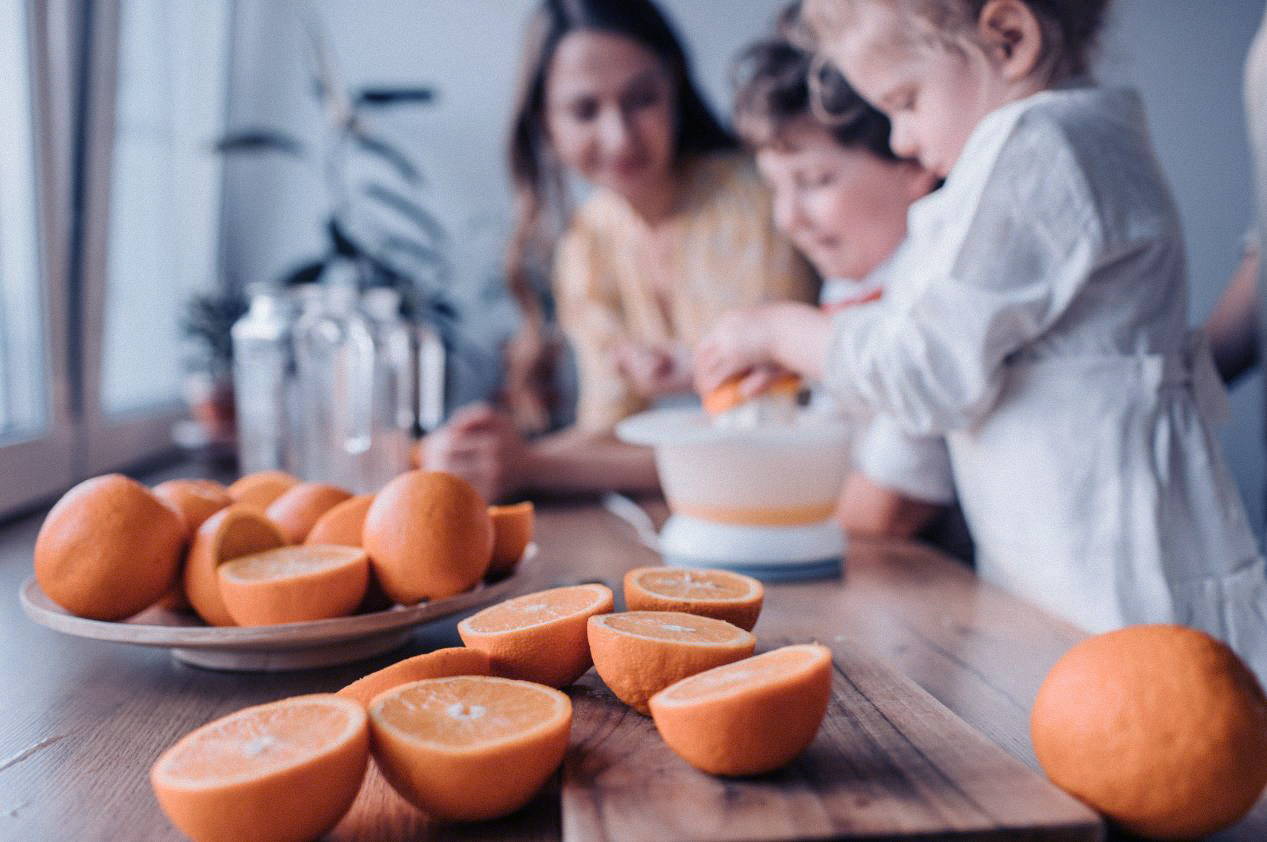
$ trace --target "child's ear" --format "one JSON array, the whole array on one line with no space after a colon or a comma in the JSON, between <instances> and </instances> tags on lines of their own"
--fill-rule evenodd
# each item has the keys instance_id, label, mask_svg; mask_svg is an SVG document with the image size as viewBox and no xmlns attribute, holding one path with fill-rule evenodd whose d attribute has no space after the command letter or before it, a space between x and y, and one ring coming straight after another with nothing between
<instances>
[{"instance_id":1,"label":"child's ear","mask_svg":"<svg viewBox=\"0 0 1267 842\"><path fill-rule=\"evenodd\" d=\"M1042 53L1042 28L1034 12L1024 0L988 0L978 18L978 37L987 53L1000 69L1007 80L1011 82L1022 81L1031 75L1039 63Z\"/></svg>"}]
</instances>

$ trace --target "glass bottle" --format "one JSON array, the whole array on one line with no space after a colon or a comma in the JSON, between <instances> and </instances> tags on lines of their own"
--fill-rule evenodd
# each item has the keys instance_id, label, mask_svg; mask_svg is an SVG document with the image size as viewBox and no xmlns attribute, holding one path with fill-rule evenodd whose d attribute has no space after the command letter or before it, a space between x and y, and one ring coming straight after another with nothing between
<instances>
[{"instance_id":1,"label":"glass bottle","mask_svg":"<svg viewBox=\"0 0 1267 842\"><path fill-rule=\"evenodd\" d=\"M291 370L291 309L285 294L278 288L261 284L248 287L249 309L230 329L233 352L233 377L237 417L239 468L242 473L285 468L287 464L288 439L286 417L288 380Z\"/></svg>"},{"instance_id":2,"label":"glass bottle","mask_svg":"<svg viewBox=\"0 0 1267 842\"><path fill-rule=\"evenodd\" d=\"M379 287L367 290L362 296L361 305L370 321L374 340L373 416L371 426L371 452L367 467L367 482L375 490L409 468L409 451L415 419L412 337L409 323L401 316L401 295L397 290Z\"/></svg>"}]
</instances>

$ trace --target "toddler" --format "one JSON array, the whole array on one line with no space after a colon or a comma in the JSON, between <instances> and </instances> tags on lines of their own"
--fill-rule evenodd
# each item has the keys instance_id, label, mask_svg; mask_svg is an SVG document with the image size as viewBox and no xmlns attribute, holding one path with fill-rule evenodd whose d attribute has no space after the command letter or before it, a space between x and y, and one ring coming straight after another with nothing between
<instances>
[{"instance_id":1,"label":"toddler","mask_svg":"<svg viewBox=\"0 0 1267 842\"><path fill-rule=\"evenodd\" d=\"M1140 622L1176 622L1202 628L1230 643L1267 678L1267 579L1241 501L1209 428L1226 406L1206 347L1187 333L1185 260L1178 217L1149 140L1141 103L1133 92L1094 87L1083 76L1108 0L810 0L807 6L823 57L840 68L856 90L891 118L893 150L946 177L943 188L913 206L893 273L907 289L902 305L852 309L829 318L804 305L775 305L727 314L705 340L696 359L700 388L751 368L750 391L771 362L824 381L840 402L889 414L913 434L945 434L956 487L976 544L978 569L984 577L1094 632Z\"/></svg>"}]
</instances>

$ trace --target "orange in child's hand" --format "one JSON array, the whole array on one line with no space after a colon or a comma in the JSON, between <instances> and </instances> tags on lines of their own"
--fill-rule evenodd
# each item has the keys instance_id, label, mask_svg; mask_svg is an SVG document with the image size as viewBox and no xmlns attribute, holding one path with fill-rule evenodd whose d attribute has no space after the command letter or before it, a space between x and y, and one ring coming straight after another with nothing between
<instances>
[{"instance_id":1,"label":"orange in child's hand","mask_svg":"<svg viewBox=\"0 0 1267 842\"><path fill-rule=\"evenodd\" d=\"M289 488L268 506L265 513L280 527L289 544L301 544L320 517L337 505L351 499L353 495L344 489L329 484L304 482Z\"/></svg>"},{"instance_id":2,"label":"orange in child's hand","mask_svg":"<svg viewBox=\"0 0 1267 842\"><path fill-rule=\"evenodd\" d=\"M491 675L491 667L488 655L478 650L460 647L450 647L407 658L369 674L339 690L338 695L356 699L366 706L380 693L403 684L424 679L465 675Z\"/></svg>"},{"instance_id":3,"label":"orange in child's hand","mask_svg":"<svg viewBox=\"0 0 1267 842\"><path fill-rule=\"evenodd\" d=\"M755 625L763 603L764 589L759 581L746 575L722 570L673 568L660 566L634 568L624 576L624 596L628 610L677 611L723 620L750 632Z\"/></svg>"},{"instance_id":4,"label":"orange in child's hand","mask_svg":"<svg viewBox=\"0 0 1267 842\"><path fill-rule=\"evenodd\" d=\"M352 805L360 789L367 768L369 753L367 716L361 704L330 694L293 697L241 710L200 727L166 750L151 767L150 780L160 806L175 826L196 842L309 842L333 828Z\"/></svg>"},{"instance_id":5,"label":"orange in child's hand","mask_svg":"<svg viewBox=\"0 0 1267 842\"><path fill-rule=\"evenodd\" d=\"M711 415L717 415L735 408L754 398L764 395L795 395L802 389L802 381L798 376L789 372L779 376L758 395L745 396L740 388L748 373L732 376L707 393L701 396L701 402L706 412Z\"/></svg>"},{"instance_id":6,"label":"orange in child's hand","mask_svg":"<svg viewBox=\"0 0 1267 842\"><path fill-rule=\"evenodd\" d=\"M1267 700L1255 676L1229 647L1201 631L1172 625L1143 625L1097 635L1074 646L1050 670L1039 691L1031 715L1031 733L1036 757L1051 781L1136 835L1161 839L1201 838L1236 822L1251 809L1267 784Z\"/></svg>"},{"instance_id":7,"label":"orange in child's hand","mask_svg":"<svg viewBox=\"0 0 1267 842\"><path fill-rule=\"evenodd\" d=\"M366 515L362 538L378 581L391 600L403 605L413 605L422 600L444 598L466 591L480 581L489 567L493 543L493 526L484 500L470 484L457 476L440 472L409 471L394 478L377 494Z\"/></svg>"},{"instance_id":8,"label":"orange in child's hand","mask_svg":"<svg viewBox=\"0 0 1267 842\"><path fill-rule=\"evenodd\" d=\"M587 635L587 620L591 615L611 612L614 602L611 590L602 584L586 584L551 589L521 596L491 606L459 622L457 629L465 645L485 652L489 655L494 675L536 682L554 687L563 687L576 681L592 664Z\"/></svg>"},{"instance_id":9,"label":"orange in child's hand","mask_svg":"<svg viewBox=\"0 0 1267 842\"><path fill-rule=\"evenodd\" d=\"M483 676L426 679L402 685L376 696L369 707L374 757L385 778L402 796L432 816L445 820L476 821L504 816L526 805L558 768L567 749L573 710L569 698L559 691L533 683Z\"/></svg>"},{"instance_id":10,"label":"orange in child's hand","mask_svg":"<svg viewBox=\"0 0 1267 842\"><path fill-rule=\"evenodd\" d=\"M34 573L45 594L69 613L98 620L120 621L150 606L162 597L175 580L187 529L183 516L138 482L116 473L87 480L70 489L49 511L36 538L34 550Z\"/></svg>"},{"instance_id":11,"label":"orange in child's hand","mask_svg":"<svg viewBox=\"0 0 1267 842\"><path fill-rule=\"evenodd\" d=\"M270 470L245 475L228 486L227 491L235 503L253 506L263 511L286 491L300 482L298 478L286 472L278 470Z\"/></svg>"},{"instance_id":12,"label":"orange in child's hand","mask_svg":"<svg viewBox=\"0 0 1267 842\"><path fill-rule=\"evenodd\" d=\"M755 650L756 640L752 634L728 622L681 612L663 611L633 611L592 616L588 620L588 642L596 671L615 695L640 713L649 714L648 699L660 690L688 676L751 656Z\"/></svg>"},{"instance_id":13,"label":"orange in child's hand","mask_svg":"<svg viewBox=\"0 0 1267 842\"><path fill-rule=\"evenodd\" d=\"M374 498L374 494L362 494L340 502L321 515L303 540L306 544L329 544L358 547L362 547L362 531L366 515Z\"/></svg>"},{"instance_id":14,"label":"orange in child's hand","mask_svg":"<svg viewBox=\"0 0 1267 842\"><path fill-rule=\"evenodd\" d=\"M365 595L369 579L368 558L362 549L332 545L304 545L280 547L226 561L217 568L221 598L230 617L239 626L259 626L311 621L341 617L353 613Z\"/></svg>"},{"instance_id":15,"label":"orange in child's hand","mask_svg":"<svg viewBox=\"0 0 1267 842\"><path fill-rule=\"evenodd\" d=\"M818 644L796 644L702 672L677 682L653 696L649 704L657 729L669 747L690 764L709 774L733 776L763 774L784 766L809 746L820 728L830 697L832 663L830 650Z\"/></svg>"},{"instance_id":16,"label":"orange in child's hand","mask_svg":"<svg viewBox=\"0 0 1267 842\"><path fill-rule=\"evenodd\" d=\"M510 505L492 506L488 509L494 529L494 542L489 572L496 575L508 574L513 571L533 538L535 514L534 505L531 500Z\"/></svg>"},{"instance_id":17,"label":"orange in child's hand","mask_svg":"<svg viewBox=\"0 0 1267 842\"><path fill-rule=\"evenodd\" d=\"M221 595L217 569L220 564L235 558L283 546L286 542L279 528L258 508L243 504L235 504L211 516L195 533L185 565L184 576L185 593L198 615L210 625L229 626L234 624Z\"/></svg>"}]
</instances>

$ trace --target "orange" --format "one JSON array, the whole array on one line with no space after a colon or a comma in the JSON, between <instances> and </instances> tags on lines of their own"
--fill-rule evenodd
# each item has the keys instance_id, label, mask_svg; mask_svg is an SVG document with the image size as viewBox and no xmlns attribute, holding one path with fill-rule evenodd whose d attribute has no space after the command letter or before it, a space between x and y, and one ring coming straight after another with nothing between
<instances>
[{"instance_id":1,"label":"orange","mask_svg":"<svg viewBox=\"0 0 1267 842\"><path fill-rule=\"evenodd\" d=\"M831 690L832 662L830 649L816 644L799 644L784 647L688 677L653 695L649 704L657 728L667 744L689 764L709 774L733 776L763 774L782 767L807 748L817 734L827 708Z\"/></svg>"},{"instance_id":2,"label":"orange","mask_svg":"<svg viewBox=\"0 0 1267 842\"><path fill-rule=\"evenodd\" d=\"M368 559L362 549L330 545L284 546L226 561L217 568L221 597L227 611L235 623L242 626L258 626L318 620L344 616L353 613L365 595L369 577Z\"/></svg>"},{"instance_id":3,"label":"orange","mask_svg":"<svg viewBox=\"0 0 1267 842\"><path fill-rule=\"evenodd\" d=\"M1236 822L1250 810L1267 784L1267 701L1256 678L1229 647L1203 632L1178 626L1146 624L1090 637L1073 647L1050 670L1040 689L1031 714L1031 733L1037 760L1053 782L1131 832L1154 839L1202 838Z\"/></svg>"},{"instance_id":4,"label":"orange","mask_svg":"<svg viewBox=\"0 0 1267 842\"><path fill-rule=\"evenodd\" d=\"M239 557L283 546L286 542L279 528L256 507L244 504L235 504L211 516L196 532L189 551L184 570L184 586L187 597L200 617L210 625L227 626L235 624L221 597L219 581L216 571L221 563Z\"/></svg>"},{"instance_id":5,"label":"orange","mask_svg":"<svg viewBox=\"0 0 1267 842\"><path fill-rule=\"evenodd\" d=\"M224 486L212 480L202 479L175 479L160 483L152 489L154 495L181 513L187 521L187 529L189 538L205 520L218 511L233 503Z\"/></svg>"},{"instance_id":6,"label":"orange","mask_svg":"<svg viewBox=\"0 0 1267 842\"><path fill-rule=\"evenodd\" d=\"M764 589L760 581L745 575L722 570L700 569L684 569L653 566L632 569L624 576L624 597L629 610L679 611L724 620L750 632L755 625L763 603Z\"/></svg>"},{"instance_id":7,"label":"orange","mask_svg":"<svg viewBox=\"0 0 1267 842\"><path fill-rule=\"evenodd\" d=\"M700 398L705 410L711 415L717 415L735 408L759 395L748 396L742 395L740 384L747 376L746 372L728 379ZM802 387L801 379L793 373L785 373L776 378L760 395L796 395Z\"/></svg>"},{"instance_id":8,"label":"orange","mask_svg":"<svg viewBox=\"0 0 1267 842\"><path fill-rule=\"evenodd\" d=\"M228 486L227 491L235 503L253 506L263 511L287 490L301 481L296 477L279 469L246 474Z\"/></svg>"},{"instance_id":9,"label":"orange","mask_svg":"<svg viewBox=\"0 0 1267 842\"><path fill-rule=\"evenodd\" d=\"M268 506L265 513L280 527L289 544L301 544L319 518L335 506L352 498L353 494L343 489L329 484L304 482L293 486L284 492Z\"/></svg>"},{"instance_id":10,"label":"orange","mask_svg":"<svg viewBox=\"0 0 1267 842\"><path fill-rule=\"evenodd\" d=\"M177 574L186 531L185 519L141 484L117 473L82 481L67 492L49 511L37 536L34 549L34 571L38 583L48 597L71 614L99 620L120 621L152 605L170 588Z\"/></svg>"},{"instance_id":11,"label":"orange","mask_svg":"<svg viewBox=\"0 0 1267 842\"><path fill-rule=\"evenodd\" d=\"M329 693L294 697L241 710L195 729L166 750L150 768L150 781L161 808L177 828L197 842L309 842L333 828L352 805L363 782L369 756L367 715L360 704Z\"/></svg>"},{"instance_id":12,"label":"orange","mask_svg":"<svg viewBox=\"0 0 1267 842\"><path fill-rule=\"evenodd\" d=\"M367 707L375 696L389 689L417 680L462 675L491 675L490 660L486 654L477 650L460 647L438 649L432 652L407 658L363 677L338 691L338 695L356 699Z\"/></svg>"},{"instance_id":13,"label":"orange","mask_svg":"<svg viewBox=\"0 0 1267 842\"><path fill-rule=\"evenodd\" d=\"M345 500L337 504L321 515L306 536L304 542L310 544L331 544L358 547L362 546L362 532L364 521L370 505L374 498L374 494L363 494Z\"/></svg>"},{"instance_id":14,"label":"orange","mask_svg":"<svg viewBox=\"0 0 1267 842\"><path fill-rule=\"evenodd\" d=\"M600 583L556 588L517 597L489 607L459 622L457 629L466 646L486 652L490 657L494 674L559 687L574 683L592 664L587 635L587 620L591 615L611 612L614 602L611 590Z\"/></svg>"},{"instance_id":15,"label":"orange","mask_svg":"<svg viewBox=\"0 0 1267 842\"><path fill-rule=\"evenodd\" d=\"M404 605L456 595L476 585L488 570L493 546L493 526L484 500L470 484L457 476L440 472L409 471L394 478L377 495L367 513L363 531L363 545L369 553L375 574L384 591L397 603Z\"/></svg>"},{"instance_id":16,"label":"orange","mask_svg":"<svg viewBox=\"0 0 1267 842\"><path fill-rule=\"evenodd\" d=\"M685 677L751 656L755 650L756 640L752 634L727 622L680 612L654 611L629 612L592 616L588 619L588 642L596 670L615 695L640 713L649 714L648 699L657 692Z\"/></svg>"},{"instance_id":17,"label":"orange","mask_svg":"<svg viewBox=\"0 0 1267 842\"><path fill-rule=\"evenodd\" d=\"M532 683L485 676L464 676L417 681L393 688L375 697L369 708L374 757L388 782L405 798L430 815L444 820L479 821L507 815L528 803L560 765L567 748L573 709L567 696L557 690Z\"/></svg>"},{"instance_id":18,"label":"orange","mask_svg":"<svg viewBox=\"0 0 1267 842\"><path fill-rule=\"evenodd\" d=\"M152 490L156 497L179 511L186 519L186 541L191 540L195 531L209 516L233 503L223 485L212 480L202 479L174 479L157 484ZM177 580L160 601L160 605L178 611L191 611L178 573ZM183 569L183 554L180 565Z\"/></svg>"},{"instance_id":19,"label":"orange","mask_svg":"<svg viewBox=\"0 0 1267 842\"><path fill-rule=\"evenodd\" d=\"M490 506L488 510L492 521L494 532L494 542L489 573L496 575L505 575L513 571L533 538L535 513L534 505L530 500L514 504L498 506Z\"/></svg>"}]
</instances>

